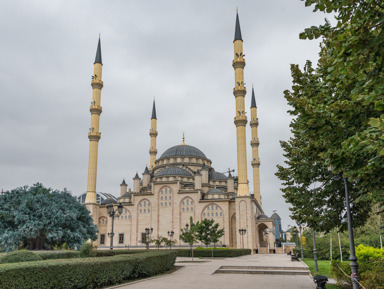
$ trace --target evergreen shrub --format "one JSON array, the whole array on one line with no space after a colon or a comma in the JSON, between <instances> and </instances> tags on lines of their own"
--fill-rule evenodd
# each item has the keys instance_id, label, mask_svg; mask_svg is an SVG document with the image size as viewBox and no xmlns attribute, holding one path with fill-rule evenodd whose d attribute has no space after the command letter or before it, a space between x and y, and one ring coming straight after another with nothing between
<instances>
[{"instance_id":1,"label":"evergreen shrub","mask_svg":"<svg viewBox=\"0 0 384 289\"><path fill-rule=\"evenodd\" d=\"M332 260L331 266L330 270L333 277L337 282L337 285L341 288L352 288L352 284L351 279L349 276L351 276L351 273L350 262L348 261L341 262L337 260ZM346 274L346 275L340 270L342 269Z\"/></svg>"},{"instance_id":2,"label":"evergreen shrub","mask_svg":"<svg viewBox=\"0 0 384 289\"><path fill-rule=\"evenodd\" d=\"M96 255L95 251L93 249L93 245L91 243L85 242L84 242L80 249L80 255L82 258L91 257L95 257Z\"/></svg>"},{"instance_id":3,"label":"evergreen shrub","mask_svg":"<svg viewBox=\"0 0 384 289\"><path fill-rule=\"evenodd\" d=\"M0 258L0 264L9 263L27 262L30 261L39 261L43 259L37 254L36 253L24 250L19 250L21 251L15 251L7 254Z\"/></svg>"},{"instance_id":4,"label":"evergreen shrub","mask_svg":"<svg viewBox=\"0 0 384 289\"><path fill-rule=\"evenodd\" d=\"M251 249L231 249L227 250L218 249L214 249L213 252L213 256L216 257L235 257L252 254L251 253ZM212 257L212 249L197 249L197 248L193 250L193 256L196 257ZM179 257L191 257L191 253L190 249L176 249L178 258Z\"/></svg>"},{"instance_id":5,"label":"evergreen shrub","mask_svg":"<svg viewBox=\"0 0 384 289\"><path fill-rule=\"evenodd\" d=\"M61 259L80 258L80 253L79 251L69 250L61 250L55 251L57 250L53 250L51 251L47 251L35 252L44 260Z\"/></svg>"},{"instance_id":6,"label":"evergreen shrub","mask_svg":"<svg viewBox=\"0 0 384 289\"><path fill-rule=\"evenodd\" d=\"M80 288L99 288L119 283L140 277L146 277L158 274L168 270L173 266L176 258L176 253L172 251L159 251L155 250L138 254L121 255L102 258L82 258L62 260L50 260L35 262L4 264L0 265L0 288L5 289L21 288L25 289L36 288L42 288L46 289L53 288L63 289Z\"/></svg>"}]
</instances>

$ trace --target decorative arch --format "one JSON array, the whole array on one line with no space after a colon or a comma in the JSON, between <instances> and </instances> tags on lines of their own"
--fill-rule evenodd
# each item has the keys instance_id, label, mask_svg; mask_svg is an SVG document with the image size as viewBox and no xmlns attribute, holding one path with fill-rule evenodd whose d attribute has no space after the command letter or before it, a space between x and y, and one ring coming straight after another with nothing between
<instances>
[{"instance_id":1,"label":"decorative arch","mask_svg":"<svg viewBox=\"0 0 384 289\"><path fill-rule=\"evenodd\" d=\"M213 219L214 221L220 225L220 228L225 228L224 224L224 211L222 207L216 203L214 202L210 202L210 203L203 207L203 208L200 215L200 219L202 220L205 218L209 219ZM225 238L225 237L228 232L224 231L224 234L222 238L221 237L221 242L224 242Z\"/></svg>"},{"instance_id":2,"label":"decorative arch","mask_svg":"<svg viewBox=\"0 0 384 289\"><path fill-rule=\"evenodd\" d=\"M157 234L161 234L161 232L165 232L169 230L174 230L174 216L175 198L175 194L173 189L168 185L162 185L157 192L157 224L156 222L157 228Z\"/></svg>"},{"instance_id":3,"label":"decorative arch","mask_svg":"<svg viewBox=\"0 0 384 289\"><path fill-rule=\"evenodd\" d=\"M136 242L135 240L136 245L139 245L140 233L138 232L144 231L145 226L146 227L151 227L152 225L152 214L153 210L151 201L147 198L143 198L137 203L136 210Z\"/></svg>"},{"instance_id":4,"label":"decorative arch","mask_svg":"<svg viewBox=\"0 0 384 289\"><path fill-rule=\"evenodd\" d=\"M237 248L237 239L236 222L236 213L235 213L231 216L230 221L230 246L233 248Z\"/></svg>"},{"instance_id":5,"label":"decorative arch","mask_svg":"<svg viewBox=\"0 0 384 289\"><path fill-rule=\"evenodd\" d=\"M104 216L103 216L99 218L98 225L107 225L108 223L108 218Z\"/></svg>"},{"instance_id":6,"label":"decorative arch","mask_svg":"<svg viewBox=\"0 0 384 289\"><path fill-rule=\"evenodd\" d=\"M171 187L167 185L163 185L158 191L158 200L159 208L173 207L174 200L174 196L173 191Z\"/></svg>"}]
</instances>

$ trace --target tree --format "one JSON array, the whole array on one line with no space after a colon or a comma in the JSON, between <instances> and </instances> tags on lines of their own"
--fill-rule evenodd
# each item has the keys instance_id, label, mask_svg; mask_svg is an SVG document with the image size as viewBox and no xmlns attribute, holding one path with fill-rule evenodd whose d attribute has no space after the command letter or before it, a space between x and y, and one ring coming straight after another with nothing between
<instances>
[{"instance_id":1,"label":"tree","mask_svg":"<svg viewBox=\"0 0 384 289\"><path fill-rule=\"evenodd\" d=\"M186 228L181 229L181 233L179 237L179 239L186 243L190 245L190 248L192 260L193 262L193 246L197 241L196 233L197 227L198 226L193 223L193 219L194 218L190 217L190 222L188 227Z\"/></svg>"},{"instance_id":2,"label":"tree","mask_svg":"<svg viewBox=\"0 0 384 289\"><path fill-rule=\"evenodd\" d=\"M291 91L285 91L285 97L292 108L289 112L294 118L291 123L293 136L288 142L280 142L287 158L286 166L278 166L277 176L284 182L284 196L292 205L292 217L297 221L306 223L317 231L328 231L340 225L342 230L346 227L342 222L344 211L343 199L344 189L341 181L333 179L327 168L331 165L337 173L348 179L352 209L353 227L361 226L368 218L373 203L384 202L383 186L384 182L384 120L383 116L384 104L382 96L383 89L384 63L383 41L384 26L382 1L354 0L348 1L306 0L306 6L314 5L316 10L335 14L337 25L333 28L328 20L318 27L312 26L299 35L303 39L322 38L317 69L313 68L311 62L307 62L303 70L296 65L291 66L293 85ZM322 225L318 226L321 219Z\"/></svg>"},{"instance_id":3,"label":"tree","mask_svg":"<svg viewBox=\"0 0 384 289\"><path fill-rule=\"evenodd\" d=\"M32 250L35 249L52 248L54 246L61 246L65 243L72 248L79 248L87 239L96 240L97 227L95 226L87 208L79 203L65 188L63 191L54 190L44 187L41 183L36 183L31 187L25 186L6 192L0 196L0 245L5 251L9 252L16 249L21 245Z\"/></svg>"},{"instance_id":4,"label":"tree","mask_svg":"<svg viewBox=\"0 0 384 289\"><path fill-rule=\"evenodd\" d=\"M175 240L169 239L164 237L164 244L170 248L171 250L171 247L177 244L177 240Z\"/></svg>"},{"instance_id":5,"label":"tree","mask_svg":"<svg viewBox=\"0 0 384 289\"><path fill-rule=\"evenodd\" d=\"M219 224L215 223L213 219L204 219L200 222L197 222L196 227L197 225L196 235L197 239L208 247L209 244L214 243L214 246L224 234L224 229L219 229Z\"/></svg>"},{"instance_id":6,"label":"tree","mask_svg":"<svg viewBox=\"0 0 384 289\"><path fill-rule=\"evenodd\" d=\"M157 246L158 250L162 244L166 242L167 238L160 236L156 239L152 239L151 242L155 244Z\"/></svg>"}]
</instances>

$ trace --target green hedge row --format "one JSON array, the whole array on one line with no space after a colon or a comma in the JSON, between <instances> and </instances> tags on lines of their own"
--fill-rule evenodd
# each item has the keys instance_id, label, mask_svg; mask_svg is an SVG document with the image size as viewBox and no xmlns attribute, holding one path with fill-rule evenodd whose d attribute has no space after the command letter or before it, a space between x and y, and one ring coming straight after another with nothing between
<instances>
[{"instance_id":1,"label":"green hedge row","mask_svg":"<svg viewBox=\"0 0 384 289\"><path fill-rule=\"evenodd\" d=\"M151 251L138 254L120 255L102 258L84 258L61 260L51 260L20 263L4 264L0 265L0 288L7 289L53 288L64 288L68 289L77 288L98 288L110 285L121 283L128 280L154 275L168 270L175 264L176 255L176 251L155 251Z\"/></svg>"},{"instance_id":2,"label":"green hedge row","mask_svg":"<svg viewBox=\"0 0 384 289\"><path fill-rule=\"evenodd\" d=\"M54 251L44 251L38 252L40 251L34 252L36 253L44 260L61 259L80 258L80 252L78 251L64 250L56 251L52 250Z\"/></svg>"},{"instance_id":3,"label":"green hedge row","mask_svg":"<svg viewBox=\"0 0 384 289\"><path fill-rule=\"evenodd\" d=\"M126 254L136 254L148 252L148 250L142 249L133 250L129 249L130 250L97 250L95 251L96 257L103 257L119 255Z\"/></svg>"},{"instance_id":4,"label":"green hedge row","mask_svg":"<svg viewBox=\"0 0 384 289\"><path fill-rule=\"evenodd\" d=\"M214 249L213 252L213 257L235 257L252 254L251 253L251 249L232 249L226 250ZM194 249L193 252L193 256L196 257L212 257L212 250L206 249ZM188 249L176 249L178 258L179 257L191 257L191 251Z\"/></svg>"}]
</instances>

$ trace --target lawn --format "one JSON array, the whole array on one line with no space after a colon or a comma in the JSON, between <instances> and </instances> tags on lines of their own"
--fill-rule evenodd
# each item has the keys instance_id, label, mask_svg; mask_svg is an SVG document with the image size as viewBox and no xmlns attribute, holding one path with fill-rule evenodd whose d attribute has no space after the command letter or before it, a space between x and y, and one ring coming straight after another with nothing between
<instances>
[{"instance_id":1,"label":"lawn","mask_svg":"<svg viewBox=\"0 0 384 289\"><path fill-rule=\"evenodd\" d=\"M308 265L309 269L311 272L312 276L319 275L323 275L329 278L332 278L332 276L330 272L330 264L329 260L317 260L319 272L318 270L316 273L315 268L314 261L313 259L305 258L302 260Z\"/></svg>"}]
</instances>

